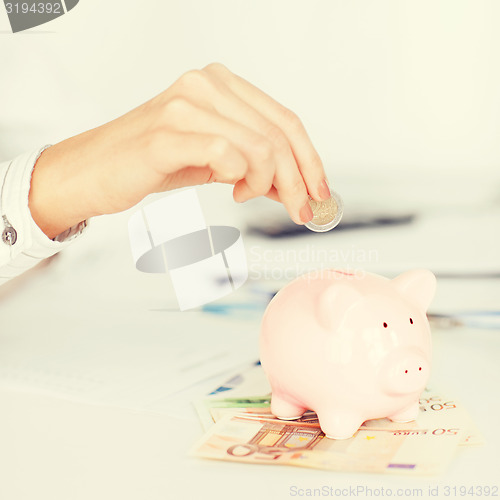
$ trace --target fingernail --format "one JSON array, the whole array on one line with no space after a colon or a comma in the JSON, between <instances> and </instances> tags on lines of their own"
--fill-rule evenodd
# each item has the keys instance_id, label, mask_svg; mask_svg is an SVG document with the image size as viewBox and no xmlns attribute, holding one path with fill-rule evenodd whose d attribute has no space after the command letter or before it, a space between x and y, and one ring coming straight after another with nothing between
<instances>
[{"instance_id":1,"label":"fingernail","mask_svg":"<svg viewBox=\"0 0 500 500\"><path fill-rule=\"evenodd\" d=\"M326 200L330 198L331 194L330 190L327 183L326 179L323 179L319 187L318 192L322 200Z\"/></svg>"},{"instance_id":2,"label":"fingernail","mask_svg":"<svg viewBox=\"0 0 500 500\"><path fill-rule=\"evenodd\" d=\"M305 223L309 222L313 217L313 213L311 208L309 202L306 202L306 203L301 209L299 214L300 216L301 221Z\"/></svg>"}]
</instances>

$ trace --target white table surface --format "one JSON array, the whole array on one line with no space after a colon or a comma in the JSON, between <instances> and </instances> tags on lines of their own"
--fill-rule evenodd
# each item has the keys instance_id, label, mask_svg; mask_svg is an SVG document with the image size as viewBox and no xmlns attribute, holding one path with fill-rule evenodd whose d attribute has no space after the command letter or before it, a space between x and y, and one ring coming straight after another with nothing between
<instances>
[{"instance_id":1,"label":"white table surface","mask_svg":"<svg viewBox=\"0 0 500 500\"><path fill-rule=\"evenodd\" d=\"M126 214L97 220L86 238L68 250L47 267L0 289L0 500L223 499L283 499L292 497L293 488L345 488L362 486L376 488L406 489L423 488L422 498L428 498L428 487L492 485L500 486L500 438L498 433L500 330L457 329L434 331L434 354L431 386L442 390L463 403L484 436L486 445L460 449L444 476L412 478L320 471L277 466L245 465L188 457L188 449L204 433L188 400L204 394L217 383L213 379L170 397L162 397L171 381L162 380L161 359L169 356L169 346L211 345L207 339L226 344L234 354L234 364L257 358L258 313L245 319L211 316L201 313L177 313L168 277L144 275L134 270L127 243ZM466 307L499 308L500 280L440 280L434 310L452 310ZM380 246L382 261L376 264L384 269L384 257L407 228L394 229ZM156 393L142 399L134 393L149 384L148 379L136 380L142 372L149 374ZM85 366L93 375L101 370L104 389L98 392L84 376ZM362 231L339 236L336 246L363 239ZM266 240L246 238L246 248L266 248ZM498 237L489 237L486 227L484 245L498 244ZM302 247L308 240L284 241L284 245ZM69 383L73 361L74 383ZM479 247L473 260L482 258Z\"/></svg>"}]
</instances>

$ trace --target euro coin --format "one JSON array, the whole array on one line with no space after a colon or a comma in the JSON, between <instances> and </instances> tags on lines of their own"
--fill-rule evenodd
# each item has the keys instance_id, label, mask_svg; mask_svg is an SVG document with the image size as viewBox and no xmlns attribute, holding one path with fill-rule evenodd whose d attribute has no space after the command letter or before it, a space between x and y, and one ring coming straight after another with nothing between
<instances>
[{"instance_id":1,"label":"euro coin","mask_svg":"<svg viewBox=\"0 0 500 500\"><path fill-rule=\"evenodd\" d=\"M333 191L329 199L322 201L318 201L311 199L309 201L313 214L313 219L305 224L306 227L312 231L317 232L325 232L331 230L339 224L343 214L343 202L339 194Z\"/></svg>"}]
</instances>

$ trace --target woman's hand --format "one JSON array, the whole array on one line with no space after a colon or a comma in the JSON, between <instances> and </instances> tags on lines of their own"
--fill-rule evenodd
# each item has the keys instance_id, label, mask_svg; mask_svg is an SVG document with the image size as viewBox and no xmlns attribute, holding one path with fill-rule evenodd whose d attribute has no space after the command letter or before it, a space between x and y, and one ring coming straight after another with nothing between
<instances>
[{"instance_id":1,"label":"woman's hand","mask_svg":"<svg viewBox=\"0 0 500 500\"><path fill-rule=\"evenodd\" d=\"M313 219L307 194L317 200L327 199L330 195L322 163L298 117L264 93L216 62L200 70L189 71L161 94L113 121L52 146L43 152L34 169L29 199L30 210L37 225L51 238L81 221L93 216L118 212L132 207L149 194L191 185L218 182L234 184L233 197L238 202L264 195L283 203L294 222L301 224Z\"/></svg>"}]
</instances>

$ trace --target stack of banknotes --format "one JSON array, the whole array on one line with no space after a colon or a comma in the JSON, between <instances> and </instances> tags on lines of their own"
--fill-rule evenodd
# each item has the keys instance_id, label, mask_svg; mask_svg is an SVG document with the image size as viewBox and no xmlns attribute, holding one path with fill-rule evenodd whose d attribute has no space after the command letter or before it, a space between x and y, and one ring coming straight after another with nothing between
<instances>
[{"instance_id":1,"label":"stack of banknotes","mask_svg":"<svg viewBox=\"0 0 500 500\"><path fill-rule=\"evenodd\" d=\"M423 393L420 402L420 412L416 421L405 423L394 423L387 419L379 419L366 421L352 438L344 440L327 439L321 430L315 413L311 411L305 413L300 419L292 421L279 420L270 413L270 388L260 365L256 363L230 379L204 398L193 402L206 433L191 450L191 454L199 457L236 462L287 465L346 472L369 472L414 475L440 474L456 454L459 447L483 444L482 437L465 410L456 400L444 394L428 389Z\"/></svg>"}]
</instances>

